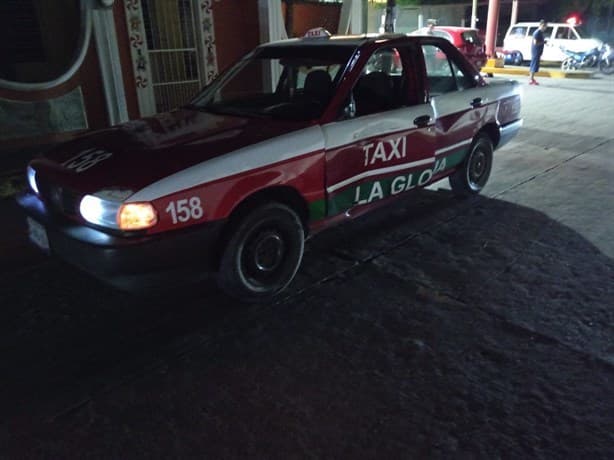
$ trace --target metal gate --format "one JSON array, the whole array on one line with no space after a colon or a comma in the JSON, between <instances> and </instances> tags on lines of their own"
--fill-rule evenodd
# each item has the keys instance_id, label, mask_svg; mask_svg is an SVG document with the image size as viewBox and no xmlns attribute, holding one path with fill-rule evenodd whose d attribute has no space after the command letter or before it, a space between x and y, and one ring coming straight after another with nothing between
<instances>
[{"instance_id":1,"label":"metal gate","mask_svg":"<svg viewBox=\"0 0 614 460\"><path fill-rule=\"evenodd\" d=\"M212 6L212 0L124 0L139 107L141 116L146 116L158 112L167 111L185 104L208 82L217 74L216 56Z\"/></svg>"},{"instance_id":2,"label":"metal gate","mask_svg":"<svg viewBox=\"0 0 614 460\"><path fill-rule=\"evenodd\" d=\"M191 0L142 0L143 16L154 96L156 112L163 112L185 104L205 84L200 74L198 43L195 24L197 15L193 8L195 3Z\"/></svg>"}]
</instances>

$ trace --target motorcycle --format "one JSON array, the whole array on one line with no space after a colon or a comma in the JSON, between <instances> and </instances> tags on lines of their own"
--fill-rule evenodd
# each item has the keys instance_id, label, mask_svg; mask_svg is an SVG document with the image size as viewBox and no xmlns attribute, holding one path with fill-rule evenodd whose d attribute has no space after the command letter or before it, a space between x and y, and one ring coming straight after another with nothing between
<instances>
[{"instance_id":1,"label":"motorcycle","mask_svg":"<svg viewBox=\"0 0 614 460\"><path fill-rule=\"evenodd\" d=\"M599 60L600 56L600 51L597 47L587 51L574 51L561 48L562 50L567 56L561 63L561 70L565 71L576 70L595 66Z\"/></svg>"},{"instance_id":2,"label":"motorcycle","mask_svg":"<svg viewBox=\"0 0 614 460\"><path fill-rule=\"evenodd\" d=\"M601 50L598 62L598 67L601 72L607 75L614 73L614 48L608 44L604 44Z\"/></svg>"}]
</instances>

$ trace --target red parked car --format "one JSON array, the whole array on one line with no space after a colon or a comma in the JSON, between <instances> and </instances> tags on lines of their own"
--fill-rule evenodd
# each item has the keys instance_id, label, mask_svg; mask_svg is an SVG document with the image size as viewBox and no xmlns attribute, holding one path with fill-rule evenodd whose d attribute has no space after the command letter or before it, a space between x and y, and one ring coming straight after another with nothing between
<instances>
[{"instance_id":1,"label":"red parked car","mask_svg":"<svg viewBox=\"0 0 614 460\"><path fill-rule=\"evenodd\" d=\"M477 29L466 27L444 26L435 26L430 33L428 27L420 28L409 35L432 35L444 38L451 42L457 48L461 51L461 52L478 70L485 65L487 58L485 50L485 42L481 32Z\"/></svg>"}]
</instances>

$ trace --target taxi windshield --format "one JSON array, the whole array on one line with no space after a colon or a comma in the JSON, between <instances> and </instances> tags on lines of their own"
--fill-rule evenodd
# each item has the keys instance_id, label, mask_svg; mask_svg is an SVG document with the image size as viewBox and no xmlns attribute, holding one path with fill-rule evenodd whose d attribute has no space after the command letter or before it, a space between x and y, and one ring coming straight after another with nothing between
<instances>
[{"instance_id":1,"label":"taxi windshield","mask_svg":"<svg viewBox=\"0 0 614 460\"><path fill-rule=\"evenodd\" d=\"M295 46L264 47L249 55L221 75L192 101L190 107L199 110L228 115L277 118L298 121L316 119L320 117L334 94L339 80L354 51L354 47L310 45L301 47Z\"/></svg>"}]
</instances>

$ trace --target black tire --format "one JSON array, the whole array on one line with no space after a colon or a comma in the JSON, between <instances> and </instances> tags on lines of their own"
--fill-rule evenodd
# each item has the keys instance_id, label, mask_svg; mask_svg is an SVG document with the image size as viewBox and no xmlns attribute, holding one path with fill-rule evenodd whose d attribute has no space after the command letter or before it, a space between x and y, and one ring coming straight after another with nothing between
<instances>
[{"instance_id":1,"label":"black tire","mask_svg":"<svg viewBox=\"0 0 614 460\"><path fill-rule=\"evenodd\" d=\"M562 71L566 71L577 70L577 65L576 61L572 58L567 58L561 62L561 69Z\"/></svg>"},{"instance_id":2,"label":"black tire","mask_svg":"<svg viewBox=\"0 0 614 460\"><path fill-rule=\"evenodd\" d=\"M614 60L610 60L608 63L606 60L602 60L598 62L599 70L603 73L607 75L614 73Z\"/></svg>"},{"instance_id":3,"label":"black tire","mask_svg":"<svg viewBox=\"0 0 614 460\"><path fill-rule=\"evenodd\" d=\"M468 154L461 165L449 178L450 185L454 194L463 198L478 194L487 183L492 168L493 154L493 144L489 136L485 134L479 134L475 139Z\"/></svg>"},{"instance_id":4,"label":"black tire","mask_svg":"<svg viewBox=\"0 0 614 460\"><path fill-rule=\"evenodd\" d=\"M221 289L229 295L244 302L256 302L269 299L284 289L294 278L302 259L304 248L304 229L300 218L291 208L280 203L272 202L257 206L241 219L231 230L231 235L222 255L218 277L218 283Z\"/></svg>"},{"instance_id":5,"label":"black tire","mask_svg":"<svg viewBox=\"0 0 614 460\"><path fill-rule=\"evenodd\" d=\"M514 55L513 60L513 65L520 66L522 65L523 61L523 57L522 53L518 52Z\"/></svg>"}]
</instances>

